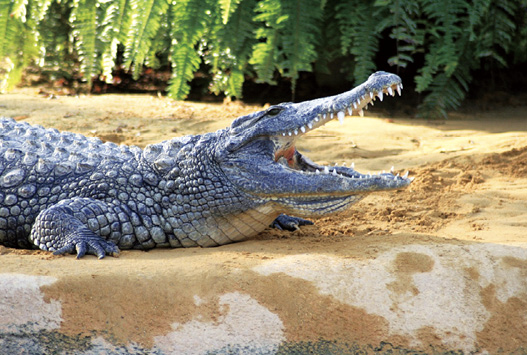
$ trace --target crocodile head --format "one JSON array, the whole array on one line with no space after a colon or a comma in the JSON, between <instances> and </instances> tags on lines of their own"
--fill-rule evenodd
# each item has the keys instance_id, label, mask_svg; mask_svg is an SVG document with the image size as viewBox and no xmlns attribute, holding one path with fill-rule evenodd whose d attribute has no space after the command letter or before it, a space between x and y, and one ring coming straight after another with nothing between
<instances>
[{"instance_id":1,"label":"crocodile head","mask_svg":"<svg viewBox=\"0 0 527 355\"><path fill-rule=\"evenodd\" d=\"M353 167L335 166L323 166L313 162L298 151L295 145L296 139L334 119L342 122L346 116L362 115L364 108L375 99L383 100L384 95L394 96L396 92L401 94L402 84L398 76L384 72L377 72L369 77L367 81L350 91L334 96L298 103L284 103L272 106L265 110L241 117L235 120L227 131L227 137L221 166L231 182L241 190L275 207L272 209L282 213L292 213L306 217L325 214L342 210L373 191L404 188L409 185L412 179L407 176L394 175L390 172L373 175L359 173Z\"/></svg>"}]
</instances>

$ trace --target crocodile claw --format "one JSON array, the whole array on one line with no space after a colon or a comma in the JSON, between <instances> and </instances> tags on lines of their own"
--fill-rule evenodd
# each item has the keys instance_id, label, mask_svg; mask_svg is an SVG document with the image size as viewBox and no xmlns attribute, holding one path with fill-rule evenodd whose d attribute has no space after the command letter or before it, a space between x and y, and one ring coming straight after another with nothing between
<instances>
[{"instance_id":1,"label":"crocodile claw","mask_svg":"<svg viewBox=\"0 0 527 355\"><path fill-rule=\"evenodd\" d=\"M271 226L280 230L284 230L293 231L298 230L300 226L311 225L315 224L311 221L298 217L289 216L284 214L281 214L274 220Z\"/></svg>"},{"instance_id":2,"label":"crocodile claw","mask_svg":"<svg viewBox=\"0 0 527 355\"><path fill-rule=\"evenodd\" d=\"M55 255L60 255L68 253L77 253L77 260L88 254L96 255L100 259L104 258L107 255L114 256L118 256L120 251L118 247L113 243L105 240L100 237L87 232L83 233L79 233L75 236L69 237L65 245L52 253Z\"/></svg>"}]
</instances>

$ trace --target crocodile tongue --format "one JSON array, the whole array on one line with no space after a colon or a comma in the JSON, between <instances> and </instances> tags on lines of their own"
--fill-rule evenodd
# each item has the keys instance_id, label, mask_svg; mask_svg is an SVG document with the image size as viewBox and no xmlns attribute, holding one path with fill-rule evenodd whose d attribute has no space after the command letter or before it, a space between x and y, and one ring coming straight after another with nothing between
<instances>
[{"instance_id":1,"label":"crocodile tongue","mask_svg":"<svg viewBox=\"0 0 527 355\"><path fill-rule=\"evenodd\" d=\"M293 168L295 164L295 159L294 159L296 151L296 147L293 145L280 149L275 152L275 162L279 162L280 158L285 158L285 159L290 167Z\"/></svg>"}]
</instances>

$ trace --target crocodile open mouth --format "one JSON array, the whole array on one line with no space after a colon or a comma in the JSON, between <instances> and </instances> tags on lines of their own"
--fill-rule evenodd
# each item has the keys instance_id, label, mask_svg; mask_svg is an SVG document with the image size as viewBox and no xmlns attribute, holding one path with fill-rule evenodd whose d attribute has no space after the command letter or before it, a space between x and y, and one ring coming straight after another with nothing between
<instances>
[{"instance_id":1,"label":"crocodile open mouth","mask_svg":"<svg viewBox=\"0 0 527 355\"><path fill-rule=\"evenodd\" d=\"M396 91L401 96L402 84L399 80L377 88L363 88L363 92L357 94L351 102L341 101L335 103L324 111L308 118L304 124L296 128L281 132L272 138L275 145L274 160L279 163L293 170L306 173L321 174L330 174L355 179L371 178L372 174L361 174L354 170L354 166L349 167L343 166L325 166L314 163L296 150L295 144L295 140L299 137L325 124L336 118L342 125L346 116L364 116L363 110L367 108L369 104L373 105L374 101L378 98L381 102L385 95L395 96ZM379 177L397 179L398 175L393 176L393 166L389 173L384 172L377 174ZM407 178L407 172L402 178Z\"/></svg>"},{"instance_id":2,"label":"crocodile open mouth","mask_svg":"<svg viewBox=\"0 0 527 355\"><path fill-rule=\"evenodd\" d=\"M237 119L231 124L226 149L230 152L229 159L230 164L224 164L224 168L236 187L241 190L261 198L263 203L274 211L306 217L341 211L374 191L391 190L405 188L413 181L406 174L402 176L394 175L392 171L375 174L362 174L356 171L353 166L327 166L316 164L296 150L295 142L298 138L334 119L343 122L346 116L362 116L365 109L377 99L381 100L386 96L400 95L402 88L401 79L396 75L384 72L376 72L360 85L346 92L333 96L296 103L284 103L272 106L263 111Z\"/></svg>"}]
</instances>

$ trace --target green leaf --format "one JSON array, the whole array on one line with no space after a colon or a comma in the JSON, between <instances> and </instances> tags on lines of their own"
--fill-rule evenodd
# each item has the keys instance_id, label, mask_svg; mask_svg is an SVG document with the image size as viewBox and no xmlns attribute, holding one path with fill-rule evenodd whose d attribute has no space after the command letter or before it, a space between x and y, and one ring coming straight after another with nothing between
<instances>
[{"instance_id":1,"label":"green leaf","mask_svg":"<svg viewBox=\"0 0 527 355\"><path fill-rule=\"evenodd\" d=\"M250 61L257 73L259 82L273 83L273 76L276 69L283 76L291 79L293 93L295 92L296 82L300 71L312 71L312 65L317 57L316 47L320 39L320 30L317 24L321 21L320 0L265 0L258 3L254 20L263 22L263 27L259 28L256 34L257 38L265 40L253 46L253 53Z\"/></svg>"},{"instance_id":2,"label":"green leaf","mask_svg":"<svg viewBox=\"0 0 527 355\"><path fill-rule=\"evenodd\" d=\"M242 0L219 0L219 2L222 12L222 21L225 26L228 23L230 15L234 12L241 1Z\"/></svg>"},{"instance_id":3,"label":"green leaf","mask_svg":"<svg viewBox=\"0 0 527 355\"><path fill-rule=\"evenodd\" d=\"M201 59L192 45L180 44L175 47L174 51L171 57L173 65L174 74L170 80L170 83L168 91L169 97L178 100L185 99L191 89L187 82L193 80L194 72L198 69Z\"/></svg>"},{"instance_id":4,"label":"green leaf","mask_svg":"<svg viewBox=\"0 0 527 355\"><path fill-rule=\"evenodd\" d=\"M130 67L133 62L133 67L134 79L139 76L143 64L150 48L152 40L160 25L160 20L166 12L168 8L168 0L132 0L131 6L133 10L132 21L130 31L127 37L126 49L124 54L125 60L125 65Z\"/></svg>"},{"instance_id":5,"label":"green leaf","mask_svg":"<svg viewBox=\"0 0 527 355\"><path fill-rule=\"evenodd\" d=\"M25 20L27 0L14 0L13 3L10 16L16 18L20 19L24 22L26 21Z\"/></svg>"},{"instance_id":6,"label":"green leaf","mask_svg":"<svg viewBox=\"0 0 527 355\"><path fill-rule=\"evenodd\" d=\"M9 25L11 21L10 18L11 13L13 4L11 0L0 0L0 59L4 57L7 53L7 48L12 39L8 30Z\"/></svg>"},{"instance_id":7,"label":"green leaf","mask_svg":"<svg viewBox=\"0 0 527 355\"><path fill-rule=\"evenodd\" d=\"M277 67L279 52L278 48L280 36L280 29L284 26L283 21L281 0L264 0L259 2L255 10L257 13L254 17L254 21L260 21L265 24L256 31L256 38L263 40L253 46L253 52L249 62L254 68L257 74L257 82L264 82L274 84L273 78L274 72Z\"/></svg>"},{"instance_id":8,"label":"green leaf","mask_svg":"<svg viewBox=\"0 0 527 355\"><path fill-rule=\"evenodd\" d=\"M190 89L189 83L193 78L194 74L198 69L201 62L201 57L195 48L202 37L207 27L213 19L211 9L213 7L205 1L195 0L181 0L171 7L173 17L172 36L173 41L171 59L173 72L169 88L169 96L175 99L184 99L188 94Z\"/></svg>"},{"instance_id":9,"label":"green leaf","mask_svg":"<svg viewBox=\"0 0 527 355\"><path fill-rule=\"evenodd\" d=\"M206 34L208 51L204 52L204 62L211 65L213 78L210 86L210 90L217 95L223 92L228 96L242 98L242 88L246 73L253 74L248 68L248 62L249 58L252 53L252 47L257 41L255 37L256 24L252 20L253 15L256 4L256 0L245 0L239 4L226 25L217 21L213 26L209 26Z\"/></svg>"},{"instance_id":10,"label":"green leaf","mask_svg":"<svg viewBox=\"0 0 527 355\"><path fill-rule=\"evenodd\" d=\"M376 70L374 58L378 50L380 34L377 28L382 19L381 12L375 8L373 3L359 0L353 0L337 4L337 12L336 16L340 30L341 46L342 53L344 56L349 54L353 55L355 66L353 74L353 79L357 85L367 79L370 74Z\"/></svg>"},{"instance_id":11,"label":"green leaf","mask_svg":"<svg viewBox=\"0 0 527 355\"><path fill-rule=\"evenodd\" d=\"M296 87L296 81L301 71L311 72L313 64L317 57L316 47L320 38L320 30L317 25L321 20L321 13L318 8L319 0L290 0L288 1L283 1L283 10L288 19L287 24L282 30L282 55L284 59L281 64L282 70L287 72L287 77L292 79L292 90L294 95Z\"/></svg>"},{"instance_id":12,"label":"green leaf","mask_svg":"<svg viewBox=\"0 0 527 355\"><path fill-rule=\"evenodd\" d=\"M92 80L92 76L98 73L96 45L97 35L96 31L97 25L97 0L74 0L74 6L70 20L73 26L73 35L77 38L76 46L81 62L81 71L83 72L89 87L91 87Z\"/></svg>"}]
</instances>

